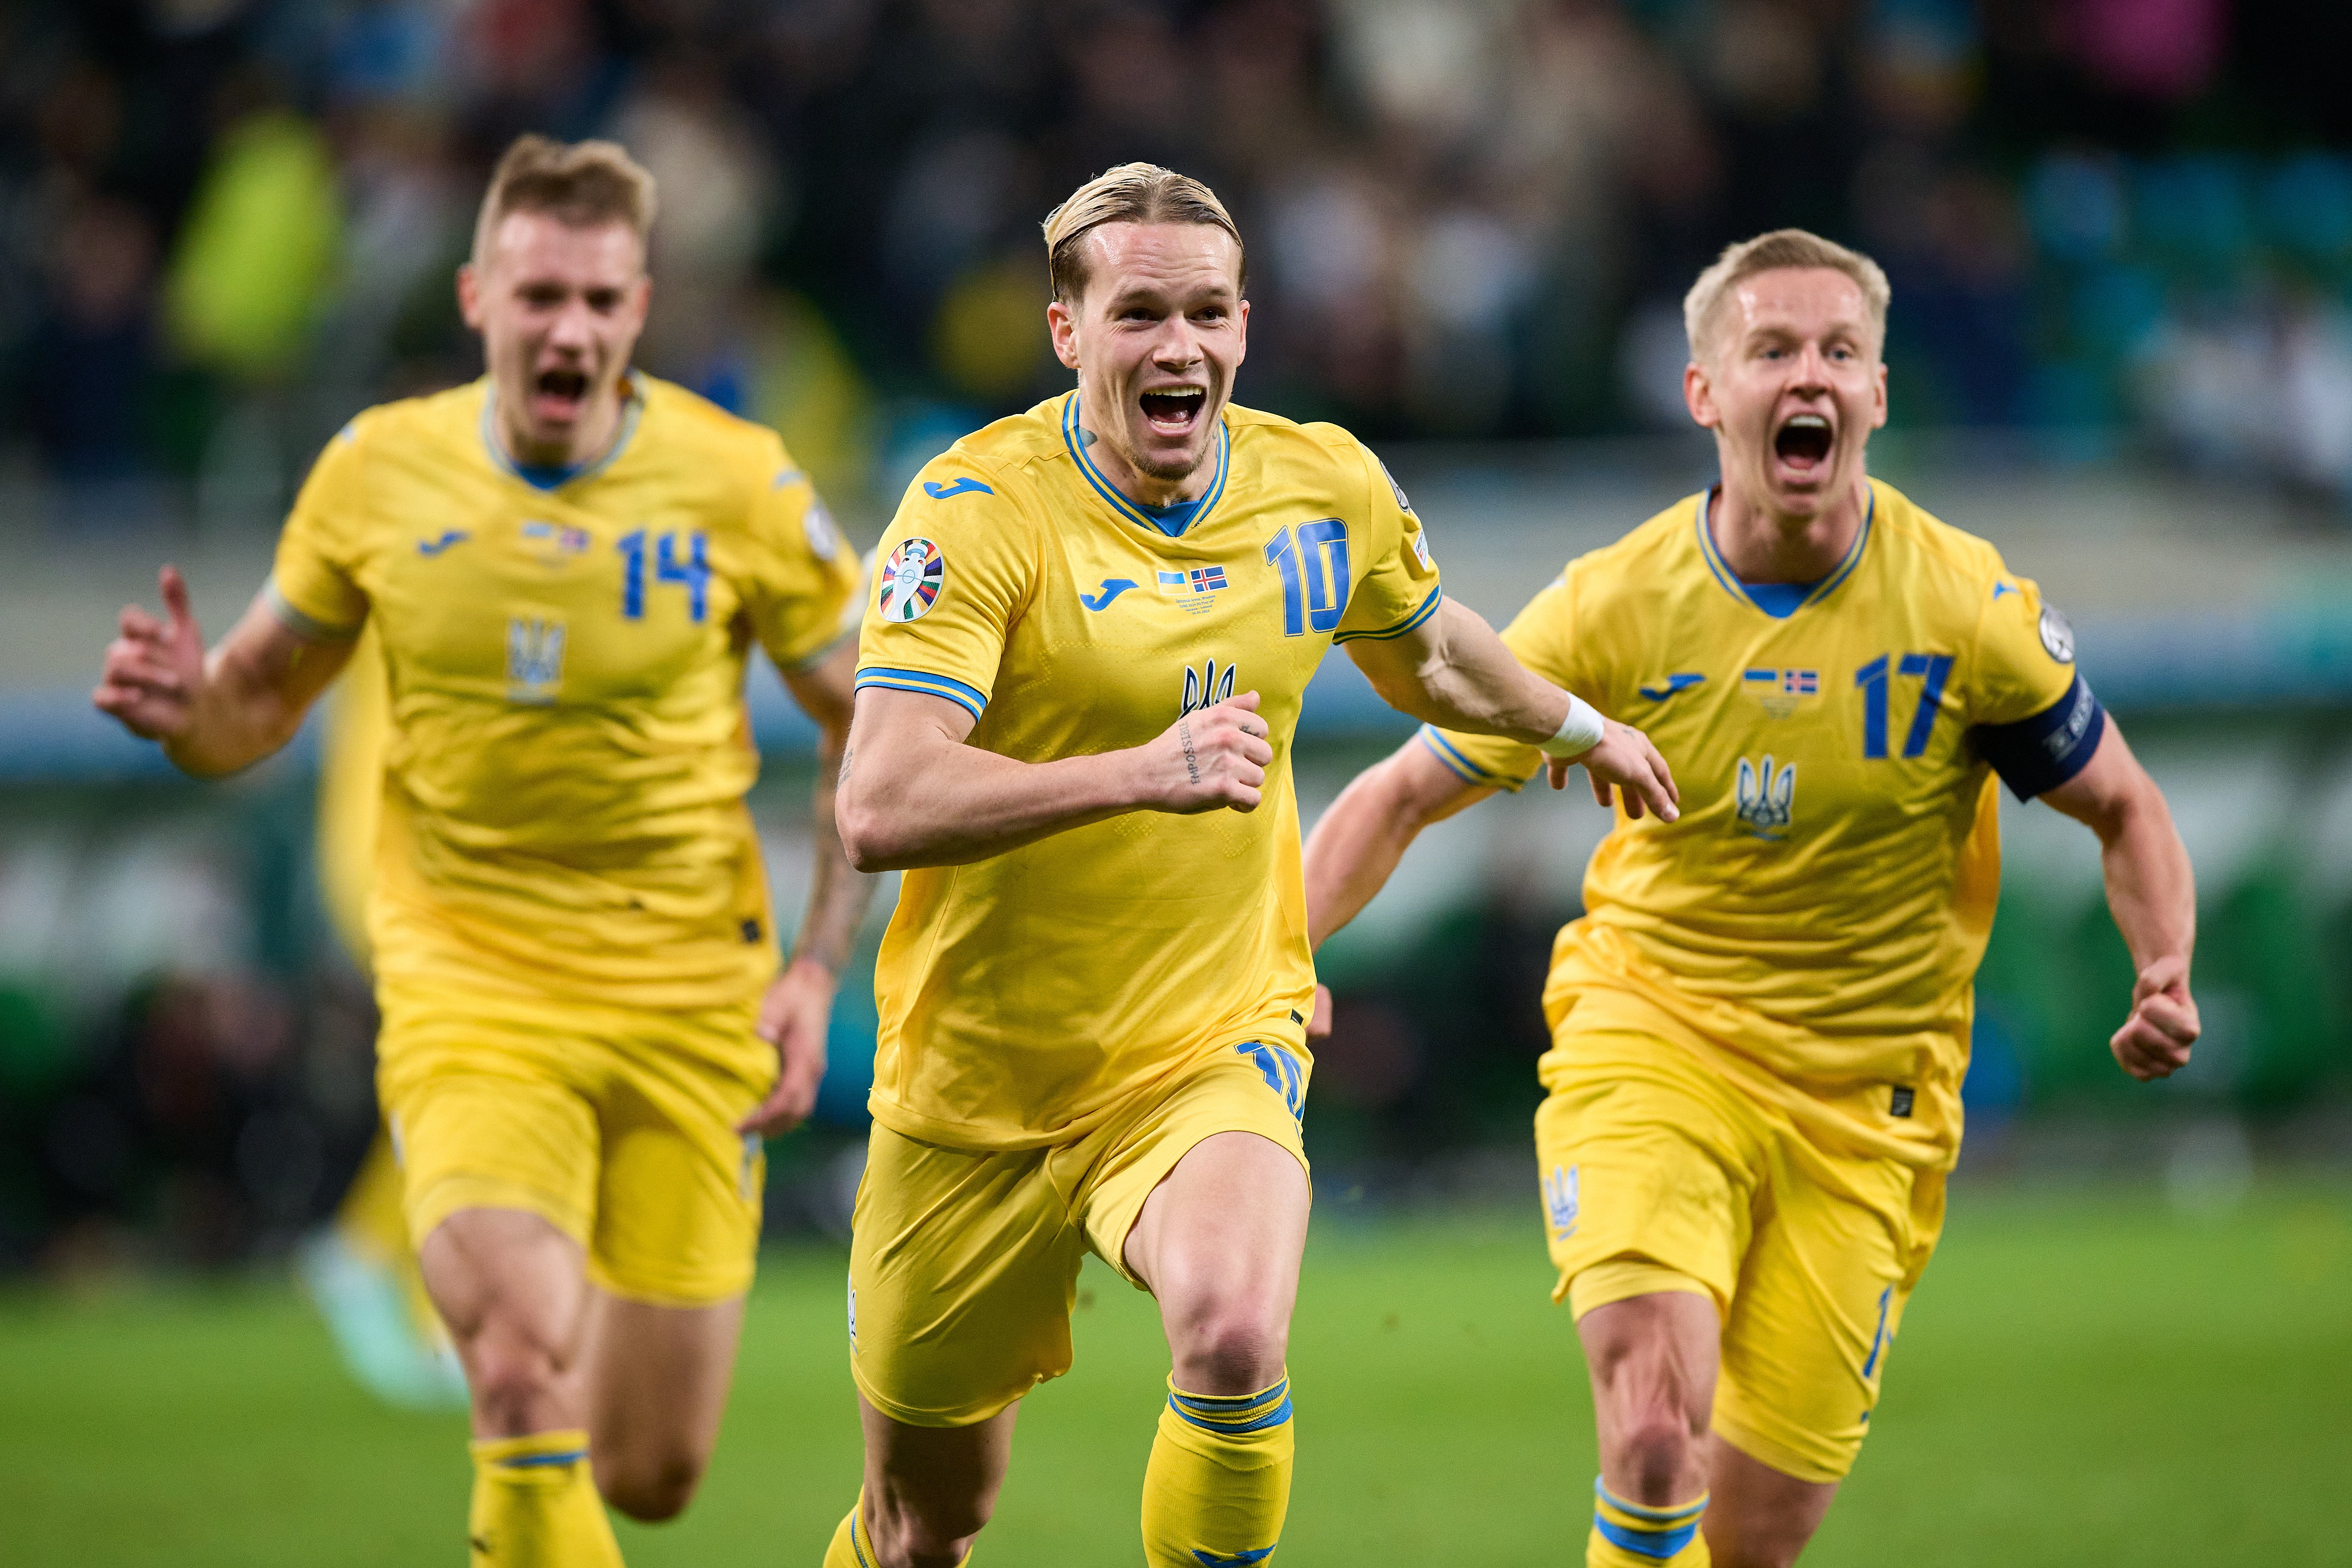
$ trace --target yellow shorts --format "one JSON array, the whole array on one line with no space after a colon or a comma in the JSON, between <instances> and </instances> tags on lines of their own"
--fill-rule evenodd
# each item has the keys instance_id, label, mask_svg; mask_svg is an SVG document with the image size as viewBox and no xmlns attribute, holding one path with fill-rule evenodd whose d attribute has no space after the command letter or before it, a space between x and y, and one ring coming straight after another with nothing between
<instances>
[{"instance_id":1,"label":"yellow shorts","mask_svg":"<svg viewBox=\"0 0 2352 1568\"><path fill-rule=\"evenodd\" d=\"M453 1212L468 1207L517 1208L541 1215L584 1247L592 1283L612 1294L657 1305L702 1306L741 1295L752 1279L765 1174L761 1141L732 1131L773 1085L775 1051L754 1034L754 1004L696 1010L627 1009L476 993L404 988L385 993L378 1050L379 1090L402 1163L408 1233L419 1242Z\"/></svg>"},{"instance_id":2,"label":"yellow shorts","mask_svg":"<svg viewBox=\"0 0 2352 1568\"><path fill-rule=\"evenodd\" d=\"M1575 1315L1632 1296L1682 1289L1711 1296L1723 1323L1713 1430L1737 1447L1785 1474L1818 1483L1843 1479L1858 1454L1906 1301L1931 1256L1943 1217L1944 1175L1891 1161L1828 1152L1799 1133L1783 1114L1747 1096L1681 1045L1634 1033L1562 1031L1547 1063L1548 1098L1536 1115L1536 1138L1550 1254Z\"/></svg>"},{"instance_id":3,"label":"yellow shorts","mask_svg":"<svg viewBox=\"0 0 2352 1568\"><path fill-rule=\"evenodd\" d=\"M907 1425L951 1428L987 1420L1072 1364L1069 1318L1083 1256L1090 1250L1142 1289L1123 1261L1124 1242L1150 1194L1194 1145L1221 1131L1252 1131L1280 1144L1306 1165L1298 1118L1308 1064L1288 1048L1249 1040L1178 1083L1136 1100L1084 1138L1067 1144L1013 1151L966 1151L920 1142L876 1124L855 1210L848 1300L853 1376L873 1407Z\"/></svg>"}]
</instances>

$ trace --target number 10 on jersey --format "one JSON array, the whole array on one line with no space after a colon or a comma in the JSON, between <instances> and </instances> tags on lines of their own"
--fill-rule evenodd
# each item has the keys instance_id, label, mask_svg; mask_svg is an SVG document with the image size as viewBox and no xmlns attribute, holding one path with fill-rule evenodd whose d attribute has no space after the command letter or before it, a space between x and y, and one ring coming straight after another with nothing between
<instances>
[{"instance_id":1,"label":"number 10 on jersey","mask_svg":"<svg viewBox=\"0 0 2352 1568\"><path fill-rule=\"evenodd\" d=\"M1285 636L1297 637L1309 628L1319 634L1333 631L1341 620L1351 584L1346 523L1336 517L1306 523L1293 531L1286 527L1264 546L1265 558L1280 573L1284 592Z\"/></svg>"}]
</instances>

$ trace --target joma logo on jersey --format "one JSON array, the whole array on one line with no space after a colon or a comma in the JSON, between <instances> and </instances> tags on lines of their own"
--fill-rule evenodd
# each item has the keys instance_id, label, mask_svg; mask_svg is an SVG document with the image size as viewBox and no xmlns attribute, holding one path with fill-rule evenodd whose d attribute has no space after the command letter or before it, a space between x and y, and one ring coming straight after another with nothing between
<instances>
[{"instance_id":1,"label":"joma logo on jersey","mask_svg":"<svg viewBox=\"0 0 2352 1568\"><path fill-rule=\"evenodd\" d=\"M1783 763L1776 773L1773 756L1766 752L1759 767L1744 757L1738 761L1736 783L1737 819L1757 837L1775 840L1782 838L1792 819L1795 763Z\"/></svg>"},{"instance_id":2,"label":"joma logo on jersey","mask_svg":"<svg viewBox=\"0 0 2352 1568\"><path fill-rule=\"evenodd\" d=\"M520 703L545 704L554 702L560 686L566 639L566 627L562 620L510 616L507 640L509 700Z\"/></svg>"},{"instance_id":3,"label":"joma logo on jersey","mask_svg":"<svg viewBox=\"0 0 2352 1568\"><path fill-rule=\"evenodd\" d=\"M1188 666L1185 669L1180 717L1197 710L1231 699L1234 695L1237 665L1226 664L1221 672L1216 661L1212 658L1198 670Z\"/></svg>"}]
</instances>

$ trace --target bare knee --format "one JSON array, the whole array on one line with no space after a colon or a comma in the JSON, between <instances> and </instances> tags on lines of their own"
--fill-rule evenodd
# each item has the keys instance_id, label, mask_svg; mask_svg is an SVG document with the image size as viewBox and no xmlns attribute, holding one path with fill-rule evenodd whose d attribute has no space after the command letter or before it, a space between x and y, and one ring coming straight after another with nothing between
<instances>
[{"instance_id":1,"label":"bare knee","mask_svg":"<svg viewBox=\"0 0 2352 1568\"><path fill-rule=\"evenodd\" d=\"M563 1399L565 1368L553 1346L520 1324L491 1321L461 1345L477 1422L484 1433L503 1436L518 1436L568 1426L577 1420Z\"/></svg>"},{"instance_id":2,"label":"bare knee","mask_svg":"<svg viewBox=\"0 0 2352 1568\"><path fill-rule=\"evenodd\" d=\"M1704 1471L1704 1446L1707 1439L1703 1422L1695 1424L1686 1411L1670 1405L1653 1405L1621 1414L1616 1424L1615 1469L1634 1489L1637 1500L1660 1505L1683 1499L1692 1477Z\"/></svg>"},{"instance_id":3,"label":"bare knee","mask_svg":"<svg viewBox=\"0 0 2352 1568\"><path fill-rule=\"evenodd\" d=\"M925 1500L919 1506L912 1497L886 1490L881 1499L869 1500L866 1522L877 1560L873 1568L956 1568L969 1553L973 1542L992 1516L993 1496Z\"/></svg>"},{"instance_id":4,"label":"bare knee","mask_svg":"<svg viewBox=\"0 0 2352 1568\"><path fill-rule=\"evenodd\" d=\"M1286 1353L1287 1315L1267 1300L1246 1294L1212 1295L1175 1315L1169 1328L1176 1382L1185 1391L1207 1394L1235 1395L1267 1388L1281 1378Z\"/></svg>"},{"instance_id":5,"label":"bare knee","mask_svg":"<svg viewBox=\"0 0 2352 1568\"><path fill-rule=\"evenodd\" d=\"M650 1453L635 1452L624 1447L614 1450L592 1448L592 1466L599 1492L610 1506L631 1519L645 1523L662 1523L681 1514L691 1500L707 1468L708 1455L679 1448Z\"/></svg>"},{"instance_id":6,"label":"bare knee","mask_svg":"<svg viewBox=\"0 0 2352 1568\"><path fill-rule=\"evenodd\" d=\"M579 1246L539 1215L515 1210L467 1209L452 1215L431 1232L418 1252L426 1289L455 1340L465 1367L480 1436L515 1436L582 1426L572 1373L578 1355L585 1284Z\"/></svg>"},{"instance_id":7,"label":"bare knee","mask_svg":"<svg viewBox=\"0 0 2352 1568\"><path fill-rule=\"evenodd\" d=\"M1707 1485L1710 1416L1717 1371L1714 1308L1705 1298L1676 1293L1630 1299L1594 1309L1578 1324L1591 1370L1605 1479L1633 1494L1626 1500L1656 1507L1688 1499Z\"/></svg>"}]
</instances>

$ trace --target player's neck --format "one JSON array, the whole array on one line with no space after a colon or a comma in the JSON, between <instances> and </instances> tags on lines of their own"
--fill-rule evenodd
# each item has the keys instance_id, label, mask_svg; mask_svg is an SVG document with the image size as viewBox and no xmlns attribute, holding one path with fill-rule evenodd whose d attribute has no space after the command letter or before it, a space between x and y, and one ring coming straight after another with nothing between
<instances>
[{"instance_id":1,"label":"player's neck","mask_svg":"<svg viewBox=\"0 0 2352 1568\"><path fill-rule=\"evenodd\" d=\"M1868 509L1868 479L1859 475L1834 503L1810 516L1783 512L1727 483L1709 494L1707 525L1717 552L1740 581L1752 584L1811 584L1830 575L1849 552Z\"/></svg>"},{"instance_id":2,"label":"player's neck","mask_svg":"<svg viewBox=\"0 0 2352 1568\"><path fill-rule=\"evenodd\" d=\"M1127 500L1158 510L1199 499L1205 492L1213 475L1213 442L1200 462L1184 476L1173 479L1156 478L1135 468L1110 440L1087 426L1082 415L1078 437L1087 458L1105 479Z\"/></svg>"},{"instance_id":3,"label":"player's neck","mask_svg":"<svg viewBox=\"0 0 2352 1568\"><path fill-rule=\"evenodd\" d=\"M583 468L604 457L619 436L626 397L625 383L616 383L591 399L580 420L567 436L550 439L530 428L526 412L509 397L496 398L496 416L489 425L508 460L524 469Z\"/></svg>"}]
</instances>

